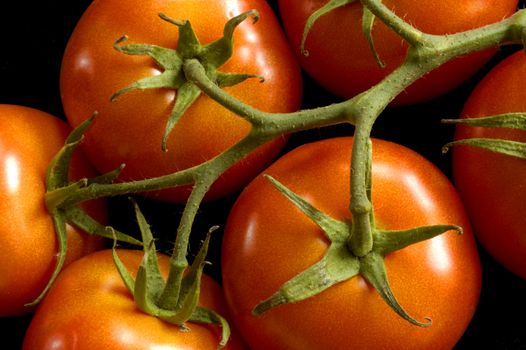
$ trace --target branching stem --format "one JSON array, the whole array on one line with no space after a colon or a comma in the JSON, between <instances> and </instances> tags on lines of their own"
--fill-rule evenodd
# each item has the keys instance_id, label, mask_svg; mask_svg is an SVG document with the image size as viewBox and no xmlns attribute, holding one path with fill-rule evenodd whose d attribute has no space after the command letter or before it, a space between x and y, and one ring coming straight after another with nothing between
<instances>
[{"instance_id":1,"label":"branching stem","mask_svg":"<svg viewBox=\"0 0 526 350\"><path fill-rule=\"evenodd\" d=\"M404 21L378 0L360 0L374 15L389 26L409 44L406 60L382 81L368 90L346 101L322 107L289 113L270 113L258 110L229 95L209 77L203 63L196 58L181 58L184 77L209 97L250 123L251 129L247 136L218 156L197 166L167 175L143 180L110 184L102 183L92 183L68 192L66 198L56 189L52 188L48 195L58 207L66 208L87 200L103 197L157 190L171 187L194 184L178 228L172 259L174 266L187 266L186 257L190 233L196 214L205 194L220 175L262 144L288 133L345 123L355 125L355 135L351 163L351 200L349 206L353 219L348 246L355 257L363 257L372 251L374 225L370 192L370 166L371 162L370 137L371 130L376 120L392 100L419 78L446 62L463 55L505 44L522 44L526 37L526 13L523 9L503 21L480 28L456 34L440 36L423 33Z\"/></svg>"}]
</instances>

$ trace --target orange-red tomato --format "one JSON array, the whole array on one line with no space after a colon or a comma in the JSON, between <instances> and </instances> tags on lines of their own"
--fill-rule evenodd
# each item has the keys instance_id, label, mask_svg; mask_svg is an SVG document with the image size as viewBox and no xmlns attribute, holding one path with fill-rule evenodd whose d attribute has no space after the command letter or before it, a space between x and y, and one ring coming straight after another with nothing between
<instances>
[{"instance_id":1,"label":"orange-red tomato","mask_svg":"<svg viewBox=\"0 0 526 350\"><path fill-rule=\"evenodd\" d=\"M279 306L260 316L251 315L251 310L260 302L271 296L285 282L318 261L327 249L328 243L321 229L260 175L240 195L228 219L222 250L223 285L233 318L251 349L451 349L463 333L472 317L477 305L481 283L480 263L475 243L464 208L453 186L436 167L416 153L399 145L379 140L373 140L373 203L378 227L382 229L403 229L432 224L458 224L466 230L463 236L450 232L387 255L385 260L388 276L394 295L409 314L419 320L430 317L434 323L427 328L416 327L396 315L362 277L356 277L336 285L311 298L295 304ZM320 210L339 220L349 219L349 159L353 138L334 138L301 146L282 157L264 172L272 176Z\"/></svg>"},{"instance_id":2,"label":"orange-red tomato","mask_svg":"<svg viewBox=\"0 0 526 350\"><path fill-rule=\"evenodd\" d=\"M71 129L61 120L40 110L14 105L0 105L0 233L1 237L0 244L3 253L0 258L0 316L11 316L24 314L33 310L23 305L31 302L41 293L49 279L55 265L58 248L52 219L45 206L44 195L46 191L45 178L46 170L50 161L63 145ZM88 235L68 226L68 250L66 264L102 246L102 239ZM72 176L77 179L95 174L81 153L77 153L72 166ZM103 220L105 212L101 202L91 207L92 213Z\"/></svg>"},{"instance_id":3,"label":"orange-red tomato","mask_svg":"<svg viewBox=\"0 0 526 350\"><path fill-rule=\"evenodd\" d=\"M526 223L526 160L503 155L473 147L458 146L453 149L453 171L454 179L465 204L478 239L489 253L512 272L526 279L526 235L525 231ZM526 112L526 93L523 87L526 74L526 58L523 52L517 52L500 63L479 83L466 103L462 114L463 118L474 118L514 112ZM498 138L526 142L526 132L518 130L459 126L456 130L455 139L478 138Z\"/></svg>"},{"instance_id":4,"label":"orange-red tomato","mask_svg":"<svg viewBox=\"0 0 526 350\"><path fill-rule=\"evenodd\" d=\"M97 110L101 115L88 133L84 144L87 154L101 172L109 171L125 163L122 179L141 179L167 174L197 165L217 155L238 141L249 132L250 124L205 96L201 96L182 117L170 136L166 153L161 151L161 141L167 118L173 106L176 93L172 90L160 89L133 92L123 95L115 102L110 102L110 95L141 78L158 74L159 69L151 58L142 56L129 56L114 50L113 43L123 35L129 35L129 43L153 44L169 48L177 47L178 28L158 18L161 12L174 19L189 19L203 45L222 37L224 24L231 18L251 9L257 9L261 17L255 25L248 19L235 30L233 56L220 70L225 72L259 74L266 79L262 84L258 79L250 79L234 87L226 88L229 93L256 108L272 112L285 112L299 109L301 93L301 78L298 66L279 24L267 3L262 0L239 0L229 1L191 0L133 1L101 0L92 3L80 20L71 37L65 52L61 73L61 89L63 105L68 119L72 125L77 125ZM217 198L239 189L260 172L278 154L286 139L280 138L261 147L219 179L207 195L207 199ZM156 193L159 198L181 202L186 199L190 186Z\"/></svg>"},{"instance_id":5,"label":"orange-red tomato","mask_svg":"<svg viewBox=\"0 0 526 350\"><path fill-rule=\"evenodd\" d=\"M108 349L118 350L131 349L193 349L198 350L217 349L220 339L220 329L216 326L208 326L187 322L188 331L181 330L179 326L173 325L145 313L138 309L131 295L126 288L113 262L111 250L103 250L87 256L77 261L64 270L36 312L27 331L24 341L23 349L31 350L38 349L73 349L77 350ZM227 312L221 287L205 274L202 280L202 291L200 295L200 305L210 308L224 316ZM118 250L118 256L134 276L142 257L142 252L137 250ZM243 349L244 347L234 331L225 349ZM161 270L165 275L170 264L167 256L159 255Z\"/></svg>"},{"instance_id":6,"label":"orange-red tomato","mask_svg":"<svg viewBox=\"0 0 526 350\"><path fill-rule=\"evenodd\" d=\"M376 50L386 67L381 69L376 62L362 31L362 5L358 2L339 8L321 17L314 25L307 38L305 48L309 53L308 57L300 53L300 44L305 24L309 16L327 2L326 0L278 0L286 32L303 68L319 83L332 92L342 97L349 98L371 87L400 65L406 54L407 44L379 20L376 20L373 31L373 38ZM423 2L412 0L384 0L383 3L390 8L399 16L419 29L430 34L449 34L479 27L496 22L512 14L517 8L518 0L466 0L461 2L454 0L427 1ZM448 63L417 81L394 101L398 104L407 104L425 101L450 91L475 73L491 57L493 50L480 53L476 53Z\"/></svg>"}]
</instances>

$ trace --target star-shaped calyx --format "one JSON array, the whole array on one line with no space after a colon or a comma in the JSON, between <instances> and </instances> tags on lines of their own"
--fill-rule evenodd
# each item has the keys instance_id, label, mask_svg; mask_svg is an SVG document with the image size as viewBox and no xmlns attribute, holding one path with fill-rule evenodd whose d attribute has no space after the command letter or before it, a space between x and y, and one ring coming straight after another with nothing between
<instances>
[{"instance_id":1,"label":"star-shaped calyx","mask_svg":"<svg viewBox=\"0 0 526 350\"><path fill-rule=\"evenodd\" d=\"M373 221L373 242L372 249L362 256L355 255L349 245L349 236L357 233L352 231L352 226L350 222L337 220L320 211L272 177L266 176L271 183L298 208L321 228L330 243L325 254L321 260L283 284L280 289L267 299L258 304L253 310L254 315L258 315L280 305L298 302L318 294L336 284L360 275L366 279L378 292L388 305L399 315L412 324L423 327L431 325L431 320L427 317L425 322L420 322L409 315L397 301L389 285L384 259L387 254L404 248L408 246L434 237L450 230L462 231L460 227L453 225L433 225L398 231L382 230L375 227Z\"/></svg>"},{"instance_id":2,"label":"star-shaped calyx","mask_svg":"<svg viewBox=\"0 0 526 350\"><path fill-rule=\"evenodd\" d=\"M144 78L134 82L113 94L110 100L115 101L120 95L133 90L156 89L160 88L167 89L177 90L176 100L166 124L162 142L162 150L167 151L167 141L171 131L185 111L194 103L201 94L201 90L193 83L186 79L183 67L185 60L197 59L204 68L208 77L220 87L229 87L240 83L247 79L256 77L263 81L262 77L254 74L236 73L225 73L218 70L233 54L233 36L235 28L247 18L252 18L254 24L259 18L259 13L255 10L250 10L230 19L225 25L222 37L211 43L206 45L201 44L188 20L181 21L172 19L163 14L159 14L160 18L177 26L179 30L179 37L176 50L148 44L122 44L128 39L126 35L115 41L114 48L120 52L130 55L146 55L151 57L162 70L161 74Z\"/></svg>"}]
</instances>

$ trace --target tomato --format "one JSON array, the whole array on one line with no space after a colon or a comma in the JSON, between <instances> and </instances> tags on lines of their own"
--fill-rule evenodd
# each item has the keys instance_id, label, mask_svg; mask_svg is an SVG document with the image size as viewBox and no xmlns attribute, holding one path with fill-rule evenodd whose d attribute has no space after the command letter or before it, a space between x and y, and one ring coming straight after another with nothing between
<instances>
[{"instance_id":1,"label":"tomato","mask_svg":"<svg viewBox=\"0 0 526 350\"><path fill-rule=\"evenodd\" d=\"M79 260L64 270L44 300L40 305L31 322L25 337L23 349L114 349L197 349L202 350L217 349L221 334L218 327L187 323L188 331L182 331L179 326L173 325L147 314L137 308L131 295L126 288L113 262L111 250L102 250ZM225 303L221 288L210 277L203 275L200 305L213 309L226 316ZM118 255L133 275L137 269L142 257L142 252L137 250L118 250ZM234 332L225 349L240 349L244 347ZM162 273L166 273L169 265L169 257L159 254Z\"/></svg>"},{"instance_id":2,"label":"tomato","mask_svg":"<svg viewBox=\"0 0 526 350\"><path fill-rule=\"evenodd\" d=\"M46 191L45 176L48 164L63 145L71 129L62 120L39 110L21 106L0 105L0 199L0 231L2 238L0 245L3 253L0 258L0 316L11 316L29 313L33 309L23 306L32 301L42 292L48 281L54 268L58 249L53 223L44 203L44 195ZM68 227L68 248L66 264L102 246L102 240L96 237L90 236L72 227ZM72 176L77 179L95 174L81 153L77 153L72 165ZM102 203L90 204L90 211L100 219L104 219L105 209Z\"/></svg>"},{"instance_id":3,"label":"tomato","mask_svg":"<svg viewBox=\"0 0 526 350\"><path fill-rule=\"evenodd\" d=\"M526 279L526 235L524 231L526 224L525 206L526 198L525 178L526 174L526 161L521 159L508 156L473 147L458 146L453 149L453 176L473 224L476 235L486 250L497 260L510 270L521 277ZM513 112L526 112L526 94L523 88L523 81L526 76L526 58L523 52L517 52L500 63L479 83L466 103L462 114L463 118L472 118L496 115ZM455 139L478 138L498 138L526 142L526 132L518 130L459 126L456 130Z\"/></svg>"},{"instance_id":4,"label":"tomato","mask_svg":"<svg viewBox=\"0 0 526 350\"><path fill-rule=\"evenodd\" d=\"M325 4L328 0L279 0L278 3L286 32L303 68L322 86L341 97L350 98L374 85L401 64L406 54L407 44L377 18L372 32L375 47L382 61L386 66L382 68L377 64L362 31L362 5L358 2L339 8L319 18L315 23L307 37L305 48L310 55L306 56L301 53L300 44L305 24L310 15ZM393 10L396 14L422 31L432 34L449 34L479 27L499 21L516 11L518 0L468 0L460 2L455 0L422 2L413 0L386 0L381 2ZM431 99L452 90L471 76L491 57L493 51L483 51L448 63L417 81L395 100L395 104L411 104Z\"/></svg>"},{"instance_id":5,"label":"tomato","mask_svg":"<svg viewBox=\"0 0 526 350\"><path fill-rule=\"evenodd\" d=\"M373 287L359 276L338 284L313 297L297 303L279 306L259 316L252 315L251 310L260 302L271 296L284 283L319 260L327 249L328 243L323 231L290 202L262 176L257 177L241 194L229 215L222 246L222 272L224 289L234 320L242 334L253 349L410 349L450 349L462 335L476 309L481 285L481 271L477 249L464 208L452 184L436 167L416 153L402 146L385 141L373 140L372 198L378 228L395 230L442 223L458 224L464 228L465 234L460 236L450 232L387 255L385 260L388 276L394 295L409 314L419 320L429 316L433 323L429 328L417 327L402 319L390 309ZM320 210L338 220L349 219L349 163L352 137L324 140L300 146L278 160L264 172L276 179Z\"/></svg>"},{"instance_id":6,"label":"tomato","mask_svg":"<svg viewBox=\"0 0 526 350\"><path fill-rule=\"evenodd\" d=\"M189 19L200 41L206 44L222 37L224 24L234 16L251 9L258 9L261 18L255 25L248 19L235 30L233 57L219 70L225 72L259 74L265 78L265 83L260 83L259 79L251 79L225 90L232 95L256 108L271 112L284 112L298 110L301 97L301 78L298 66L279 24L269 6L262 0L232 0L228 1L182 0L140 1L100 0L92 3L78 23L66 48L61 71L61 93L65 112L70 123L76 126L96 110L100 112L99 118L88 133L84 146L89 157L101 172L110 171L125 162L126 167L122 174L122 180L142 179L171 173L194 166L214 157L238 141L249 132L250 124L205 96L201 96L185 113L173 130L167 145L168 152L161 151L161 142L167 118L173 106L176 93L172 90L158 89L131 92L123 95L115 102L110 102L111 95L139 79L161 73L151 58L142 56L128 56L113 49L114 42L124 35L129 35L129 42L175 48L178 38L178 28L162 20L157 16L161 12L174 19ZM286 138L279 138L259 148L218 180L207 195L207 199L214 199L238 190L260 172L277 154L284 144ZM160 199L181 202L188 196L190 186L154 193Z\"/></svg>"}]
</instances>

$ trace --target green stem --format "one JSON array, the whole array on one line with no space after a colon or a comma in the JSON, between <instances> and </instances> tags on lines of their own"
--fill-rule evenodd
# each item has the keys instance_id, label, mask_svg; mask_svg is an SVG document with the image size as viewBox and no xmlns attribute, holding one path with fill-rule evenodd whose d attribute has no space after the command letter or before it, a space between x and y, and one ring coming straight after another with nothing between
<instances>
[{"instance_id":1,"label":"green stem","mask_svg":"<svg viewBox=\"0 0 526 350\"><path fill-rule=\"evenodd\" d=\"M348 111L353 102L347 101L313 109L304 110L288 113L271 113L262 111L246 104L234 97L230 95L209 79L203 67L198 60L191 59L184 62L184 70L187 79L196 85L207 95L223 106L251 123L258 133L264 134L271 138L288 133L305 130L348 122L352 124L356 124L355 115L350 115Z\"/></svg>"},{"instance_id":2,"label":"green stem","mask_svg":"<svg viewBox=\"0 0 526 350\"><path fill-rule=\"evenodd\" d=\"M368 8L375 16L379 18L387 25L394 30L397 34L403 38L412 46L420 46L424 44L423 39L424 33L423 33L399 17L380 1L376 0L361 0L362 4Z\"/></svg>"},{"instance_id":3,"label":"green stem","mask_svg":"<svg viewBox=\"0 0 526 350\"><path fill-rule=\"evenodd\" d=\"M371 219L373 209L371 200L368 198L367 185L368 181L367 176L367 168L371 161L371 154L368 150L370 143L370 128L358 123L354 136L353 150L351 160L351 179L350 177L351 195L350 204L349 208L352 214L351 229L351 233L348 239L348 246L352 253L357 257L362 257L368 254L373 248L373 236L374 224Z\"/></svg>"},{"instance_id":4,"label":"green stem","mask_svg":"<svg viewBox=\"0 0 526 350\"><path fill-rule=\"evenodd\" d=\"M191 184L193 183L195 170L201 166L190 168L171 174L148 179L125 182L104 184L92 183L85 187L78 189L67 198L62 201L61 206L66 207L72 206L84 201L90 200L103 197L108 197L157 190L172 187ZM50 191L45 196L52 196L54 191Z\"/></svg>"},{"instance_id":5,"label":"green stem","mask_svg":"<svg viewBox=\"0 0 526 350\"><path fill-rule=\"evenodd\" d=\"M447 61L470 52L481 50L505 43L522 43L522 34L526 24L526 12L522 9L506 20L481 28L447 36L437 36L425 34L426 39L433 41L434 48L420 45L409 49L407 62L411 62L412 68L405 64L396 70L383 81L359 96L343 102L317 108L290 113L271 113L263 112L245 104L231 96L209 80L198 61L191 59L185 61L184 68L187 78L202 89L208 96L253 124L260 134L265 134L270 139L283 134L344 123L356 124L362 116L362 112L368 108L367 103L372 103L383 108L374 107L377 116L392 99L416 79ZM73 205L82 201L103 197L148 191L192 183L195 173L201 165L172 174L144 180L112 184L93 184L74 193L62 203L62 206ZM375 0L362 0L380 19L387 21L399 31L409 33L415 29L399 21L393 13ZM402 75L404 71L412 71L411 77ZM412 35L404 33L406 38ZM415 40L419 35L413 35Z\"/></svg>"},{"instance_id":6,"label":"green stem","mask_svg":"<svg viewBox=\"0 0 526 350\"><path fill-rule=\"evenodd\" d=\"M409 59L378 84L354 99L354 113L361 116L356 124L351 161L351 189L350 210L352 214L352 222L351 233L348 240L348 247L355 256L362 257L371 252L373 245L373 239L374 221L373 208L370 198L370 168L372 153L370 142L370 135L372 127L380 114L396 96L426 72L432 68L432 64L422 65L414 65Z\"/></svg>"}]
</instances>

